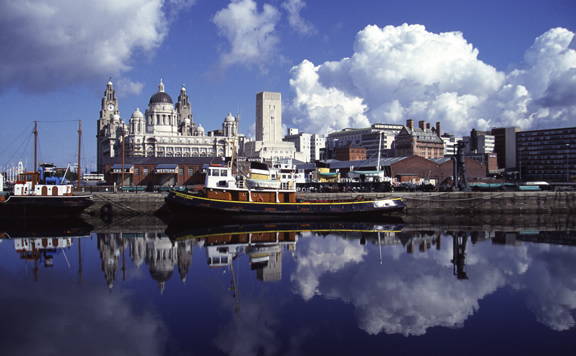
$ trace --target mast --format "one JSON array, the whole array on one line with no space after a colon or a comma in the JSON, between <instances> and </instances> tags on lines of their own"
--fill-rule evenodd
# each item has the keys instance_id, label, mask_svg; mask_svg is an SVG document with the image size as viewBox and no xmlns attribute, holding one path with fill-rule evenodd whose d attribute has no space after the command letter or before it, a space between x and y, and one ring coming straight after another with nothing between
<instances>
[{"instance_id":1,"label":"mast","mask_svg":"<svg viewBox=\"0 0 576 356\"><path fill-rule=\"evenodd\" d=\"M78 133L79 137L78 152L78 159L77 178L77 190L80 191L80 184L81 168L80 163L81 165L81 139L82 133L81 124L81 120L79 120L79 128Z\"/></svg>"},{"instance_id":2,"label":"mast","mask_svg":"<svg viewBox=\"0 0 576 356\"><path fill-rule=\"evenodd\" d=\"M33 130L34 136L34 166L33 171L36 171L37 169L37 139L38 135L37 126L37 121L34 121L34 132Z\"/></svg>"},{"instance_id":3,"label":"mast","mask_svg":"<svg viewBox=\"0 0 576 356\"><path fill-rule=\"evenodd\" d=\"M378 156L377 167L377 171L381 170L380 169L380 165L381 151L381 145L382 135L380 132L379 137L379 141Z\"/></svg>"}]
</instances>

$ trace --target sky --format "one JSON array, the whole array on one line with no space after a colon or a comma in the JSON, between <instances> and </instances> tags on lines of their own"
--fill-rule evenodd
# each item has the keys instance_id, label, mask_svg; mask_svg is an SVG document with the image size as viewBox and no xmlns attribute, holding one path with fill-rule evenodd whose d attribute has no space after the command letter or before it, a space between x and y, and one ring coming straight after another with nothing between
<instances>
[{"instance_id":1,"label":"sky","mask_svg":"<svg viewBox=\"0 0 576 356\"><path fill-rule=\"evenodd\" d=\"M434 0L360 0L355 2L340 0L111 0L89 1L65 0L0 0L0 121L2 136L0 143L0 170L21 161L31 168L33 164L33 122L38 121L39 160L64 166L78 162L78 133L81 121L82 140L81 166L93 170L96 164L96 126L107 81L111 78L119 101L120 116L127 123L134 109L145 110L161 79L175 103L184 84L192 106L193 120L207 131L220 129L226 114L240 115L239 133L254 138L256 94L263 91L281 92L283 128L296 128L303 132L323 135L349 127L367 127L374 123L405 124L408 119L442 124L442 131L462 137L471 131L514 126L527 130L576 126L576 2L572 0Z\"/></svg>"}]
</instances>

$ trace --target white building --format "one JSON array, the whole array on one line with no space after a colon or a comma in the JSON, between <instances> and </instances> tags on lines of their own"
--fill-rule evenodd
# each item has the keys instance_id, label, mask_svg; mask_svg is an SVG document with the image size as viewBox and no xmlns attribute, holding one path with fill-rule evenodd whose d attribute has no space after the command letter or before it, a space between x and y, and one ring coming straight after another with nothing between
<instances>
[{"instance_id":1,"label":"white building","mask_svg":"<svg viewBox=\"0 0 576 356\"><path fill-rule=\"evenodd\" d=\"M397 134L402 130L403 125L377 123L365 128L357 129L349 128L329 134L326 140L327 151L332 152L335 147L341 147L352 143L366 148L366 158L376 158L379 151L382 157L392 157L391 151L393 147L393 143Z\"/></svg>"},{"instance_id":2,"label":"white building","mask_svg":"<svg viewBox=\"0 0 576 356\"><path fill-rule=\"evenodd\" d=\"M306 162L313 162L321 159L320 154L321 150L325 148L325 140L324 136L317 135L317 134L299 133L297 129L292 128L288 130L288 135L284 137L284 142L290 142L294 143L296 151L302 154L302 158L301 161Z\"/></svg>"},{"instance_id":3,"label":"white building","mask_svg":"<svg viewBox=\"0 0 576 356\"><path fill-rule=\"evenodd\" d=\"M450 134L444 134L440 137L444 142L444 156L455 156L457 152L458 141L462 140L464 138L460 137L455 137L454 135Z\"/></svg>"},{"instance_id":4,"label":"white building","mask_svg":"<svg viewBox=\"0 0 576 356\"><path fill-rule=\"evenodd\" d=\"M158 86L158 92L152 95L144 114L137 108L132 114L127 124L120 116L118 102L112 82L109 81L102 100L100 115L97 125L97 168L99 173L104 173L104 165L115 157L119 157L124 150L124 157L218 157L231 156L239 120L228 114L224 119L221 131L214 131L207 134L202 126L194 123L189 98L183 85L177 102L174 106L171 96L165 92L162 80Z\"/></svg>"}]
</instances>

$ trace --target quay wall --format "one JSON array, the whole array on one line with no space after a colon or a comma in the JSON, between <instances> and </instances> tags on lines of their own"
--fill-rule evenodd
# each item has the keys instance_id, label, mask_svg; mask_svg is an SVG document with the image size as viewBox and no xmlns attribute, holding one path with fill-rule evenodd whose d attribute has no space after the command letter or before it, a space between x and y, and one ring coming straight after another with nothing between
<instances>
[{"instance_id":1,"label":"quay wall","mask_svg":"<svg viewBox=\"0 0 576 356\"><path fill-rule=\"evenodd\" d=\"M555 192L540 191L538 192L414 192L398 193L298 193L298 197L305 199L330 200L355 198L359 195L366 199L371 198L384 198L401 197L407 206L402 215L418 216L424 214L450 214L459 215L482 214L539 214L560 213L564 214L576 211L576 192L571 191L563 192L559 191ZM160 215L168 212L163 199L167 193L150 193L146 192L128 193L102 193L93 193L94 204L84 212L90 215L100 215L104 213L111 216Z\"/></svg>"}]
</instances>

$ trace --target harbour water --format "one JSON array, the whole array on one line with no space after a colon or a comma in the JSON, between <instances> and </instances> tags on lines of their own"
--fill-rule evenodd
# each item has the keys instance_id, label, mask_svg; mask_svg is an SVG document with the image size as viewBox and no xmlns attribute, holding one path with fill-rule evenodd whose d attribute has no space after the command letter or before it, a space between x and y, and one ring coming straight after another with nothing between
<instances>
[{"instance_id":1,"label":"harbour water","mask_svg":"<svg viewBox=\"0 0 576 356\"><path fill-rule=\"evenodd\" d=\"M183 222L168 225L152 217L106 221L78 221L41 227L39 223L2 222L0 249L0 295L2 326L0 341L3 355L335 355L377 354L478 355L541 354L572 355L576 347L576 229L570 216L522 216L520 224L517 220L475 217L470 219L428 217L374 222L314 222L283 224L278 223L228 226L224 222L200 225Z\"/></svg>"}]
</instances>

